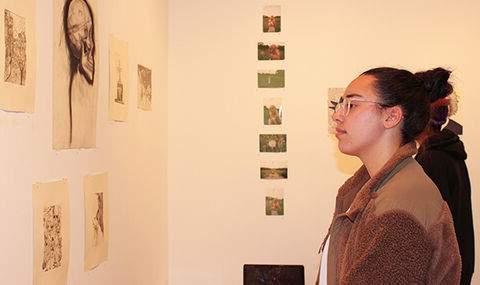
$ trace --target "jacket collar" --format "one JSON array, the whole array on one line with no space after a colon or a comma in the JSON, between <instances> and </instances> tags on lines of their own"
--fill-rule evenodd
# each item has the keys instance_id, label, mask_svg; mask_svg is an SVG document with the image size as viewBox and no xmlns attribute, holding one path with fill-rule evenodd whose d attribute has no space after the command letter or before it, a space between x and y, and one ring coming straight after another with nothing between
<instances>
[{"instance_id":1,"label":"jacket collar","mask_svg":"<svg viewBox=\"0 0 480 285\"><path fill-rule=\"evenodd\" d=\"M336 214L340 214L345 211L348 207L342 203L338 203L341 199L341 202L351 195L355 195L353 202L349 205L349 210L343 214L349 218L349 220L354 221L358 214L361 213L371 199L376 197L374 190L378 188L395 168L403 161L416 153L416 146L414 142L411 142L400 147L397 151L386 163L380 170L379 172L372 177L370 177L364 164L357 170L355 174L344 183L339 190L337 197L337 207Z\"/></svg>"}]
</instances>

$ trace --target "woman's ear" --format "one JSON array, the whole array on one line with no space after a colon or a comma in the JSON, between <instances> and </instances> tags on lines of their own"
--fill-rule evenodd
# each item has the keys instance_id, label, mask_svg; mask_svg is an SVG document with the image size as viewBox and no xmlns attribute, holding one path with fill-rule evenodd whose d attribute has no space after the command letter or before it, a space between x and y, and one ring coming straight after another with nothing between
<instances>
[{"instance_id":1,"label":"woman's ear","mask_svg":"<svg viewBox=\"0 0 480 285\"><path fill-rule=\"evenodd\" d=\"M401 121L403 117L403 111L400 106L394 106L392 107L385 107L384 112L384 118L383 123L386 129L387 128L392 128L400 124Z\"/></svg>"}]
</instances>

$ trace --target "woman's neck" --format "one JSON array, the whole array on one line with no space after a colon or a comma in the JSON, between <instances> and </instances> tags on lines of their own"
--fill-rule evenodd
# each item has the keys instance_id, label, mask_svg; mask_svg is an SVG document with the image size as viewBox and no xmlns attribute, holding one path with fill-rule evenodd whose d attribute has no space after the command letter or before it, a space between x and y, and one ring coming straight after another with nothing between
<instances>
[{"instance_id":1,"label":"woman's neck","mask_svg":"<svg viewBox=\"0 0 480 285\"><path fill-rule=\"evenodd\" d=\"M396 143L388 142L384 142L380 141L379 143L372 147L367 151L360 156L359 157L365 166L371 178L372 177L377 174L390 159L398 150L401 146L400 142Z\"/></svg>"}]
</instances>

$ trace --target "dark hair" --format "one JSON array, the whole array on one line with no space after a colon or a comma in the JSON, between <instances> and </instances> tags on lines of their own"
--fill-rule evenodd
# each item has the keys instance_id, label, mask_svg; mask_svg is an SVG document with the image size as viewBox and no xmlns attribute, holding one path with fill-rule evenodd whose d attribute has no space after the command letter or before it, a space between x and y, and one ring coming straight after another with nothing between
<instances>
[{"instance_id":1,"label":"dark hair","mask_svg":"<svg viewBox=\"0 0 480 285\"><path fill-rule=\"evenodd\" d=\"M411 73L410 71L388 67L380 67L366 71L361 75L369 75L375 77L375 81L374 86L384 106L400 106L403 111L403 123L401 128L402 144L413 141L425 128L430 119L430 103L447 96L451 93L453 88L448 81L451 72L442 68L437 68L415 74Z\"/></svg>"},{"instance_id":2,"label":"dark hair","mask_svg":"<svg viewBox=\"0 0 480 285\"><path fill-rule=\"evenodd\" d=\"M448 102L443 103L439 104L434 104L448 96L453 92L453 87L448 81L451 72L441 68L436 68L428 71L414 73L415 75L425 82L426 89L430 91L430 101L431 105L430 112L430 118L427 127L433 131L440 131L441 127L447 120L449 113L449 109Z\"/></svg>"}]
</instances>

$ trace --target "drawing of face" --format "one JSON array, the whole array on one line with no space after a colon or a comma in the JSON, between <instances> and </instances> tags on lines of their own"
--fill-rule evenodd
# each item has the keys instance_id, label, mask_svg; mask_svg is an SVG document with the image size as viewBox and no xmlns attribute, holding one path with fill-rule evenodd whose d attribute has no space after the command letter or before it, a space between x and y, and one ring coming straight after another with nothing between
<instances>
[{"instance_id":1,"label":"drawing of face","mask_svg":"<svg viewBox=\"0 0 480 285\"><path fill-rule=\"evenodd\" d=\"M79 63L79 71L91 85L93 83L95 68L95 45L94 40L93 17L89 8L84 0L72 0L68 9L66 26L67 24L67 37L69 50Z\"/></svg>"}]
</instances>

